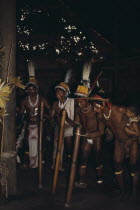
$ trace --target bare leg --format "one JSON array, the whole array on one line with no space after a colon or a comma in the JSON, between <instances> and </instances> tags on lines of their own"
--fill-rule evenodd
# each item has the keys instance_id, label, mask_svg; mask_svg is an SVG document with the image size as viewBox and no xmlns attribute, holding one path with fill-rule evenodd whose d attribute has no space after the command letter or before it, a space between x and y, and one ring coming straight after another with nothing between
<instances>
[{"instance_id":1,"label":"bare leg","mask_svg":"<svg viewBox=\"0 0 140 210\"><path fill-rule=\"evenodd\" d=\"M67 137L64 138L66 139L64 139L66 151L68 163L72 162L71 161L72 152L73 146L73 137L71 136Z\"/></svg>"},{"instance_id":2,"label":"bare leg","mask_svg":"<svg viewBox=\"0 0 140 210\"><path fill-rule=\"evenodd\" d=\"M98 138L96 138L95 142L95 146L96 160L96 164L97 178L97 183L100 184L103 182L103 175L102 160L102 156L101 152L102 144L102 140L99 136Z\"/></svg>"},{"instance_id":3,"label":"bare leg","mask_svg":"<svg viewBox=\"0 0 140 210\"><path fill-rule=\"evenodd\" d=\"M90 144L86 141L88 140L84 140L82 144L81 153L81 159L80 163L81 161L79 168L79 183L78 181L75 185L76 187L85 188L87 185L85 182L86 169L87 167L88 158L92 148L92 144Z\"/></svg>"},{"instance_id":4,"label":"bare leg","mask_svg":"<svg viewBox=\"0 0 140 210\"><path fill-rule=\"evenodd\" d=\"M132 144L130 147L130 164L131 168L132 184L132 192L134 197L136 198L137 194L138 178L137 162L138 160L138 146L137 139L134 143L133 141Z\"/></svg>"},{"instance_id":5,"label":"bare leg","mask_svg":"<svg viewBox=\"0 0 140 210\"><path fill-rule=\"evenodd\" d=\"M119 144L121 143L116 140L115 143L114 159L115 163L115 172L116 178L120 188L121 194L121 198L124 195L125 191L123 176L123 170L122 165L124 158L124 156L123 145Z\"/></svg>"}]
</instances>

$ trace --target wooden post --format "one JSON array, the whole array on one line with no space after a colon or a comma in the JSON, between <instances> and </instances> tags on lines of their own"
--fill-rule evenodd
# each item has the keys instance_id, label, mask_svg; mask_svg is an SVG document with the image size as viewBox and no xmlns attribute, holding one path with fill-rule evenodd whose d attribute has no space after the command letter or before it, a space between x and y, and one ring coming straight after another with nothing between
<instances>
[{"instance_id":1,"label":"wooden post","mask_svg":"<svg viewBox=\"0 0 140 210\"><path fill-rule=\"evenodd\" d=\"M64 128L66 116L66 110L62 110L62 115L60 124L60 128L58 141L58 145L56 157L55 167L54 174L53 182L52 191L53 195L56 191L56 188L58 177L59 168L61 153L63 141L64 135Z\"/></svg>"},{"instance_id":2,"label":"wooden post","mask_svg":"<svg viewBox=\"0 0 140 210\"><path fill-rule=\"evenodd\" d=\"M75 176L77 164L78 152L79 152L80 138L80 128L77 128L76 131L75 138L74 147L72 159L70 174L69 180L67 193L66 194L65 207L69 207L70 206L71 198L73 187Z\"/></svg>"},{"instance_id":3,"label":"wooden post","mask_svg":"<svg viewBox=\"0 0 140 210\"><path fill-rule=\"evenodd\" d=\"M7 103L6 108L7 114L4 118L3 139L3 145L1 149L2 155L2 157L5 161L8 168L9 173L8 174L8 194L9 196L13 196L17 194L17 186L16 165L16 135L15 137L16 131L15 123L16 109L16 94L14 89L10 95L10 99ZM0 0L0 33L2 38L3 46L5 46L3 59L0 60L1 63L4 68L9 71L9 74L16 75L16 0ZM5 71L0 67L0 76L6 83L7 79L7 72ZM12 47L12 53L11 50L11 45Z\"/></svg>"},{"instance_id":4,"label":"wooden post","mask_svg":"<svg viewBox=\"0 0 140 210\"><path fill-rule=\"evenodd\" d=\"M113 51L114 57L114 91L118 91L120 87L119 86L119 67L120 69L119 60L119 19L117 14L115 15L114 24L114 44L113 42L114 47Z\"/></svg>"},{"instance_id":5,"label":"wooden post","mask_svg":"<svg viewBox=\"0 0 140 210\"><path fill-rule=\"evenodd\" d=\"M40 118L39 133L39 137L38 150L39 154L38 156L39 172L38 170L39 174L38 187L40 189L42 189L43 185L42 184L42 168L43 170L42 165L42 143L43 127L43 119L44 109L44 105L43 100L41 100L40 109Z\"/></svg>"}]
</instances>

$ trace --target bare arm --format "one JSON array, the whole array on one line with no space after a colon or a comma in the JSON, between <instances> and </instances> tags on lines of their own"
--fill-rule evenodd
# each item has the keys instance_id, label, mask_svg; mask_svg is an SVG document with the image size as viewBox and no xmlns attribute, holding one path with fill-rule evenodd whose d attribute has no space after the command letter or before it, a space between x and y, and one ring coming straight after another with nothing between
<instances>
[{"instance_id":1,"label":"bare arm","mask_svg":"<svg viewBox=\"0 0 140 210\"><path fill-rule=\"evenodd\" d=\"M20 104L19 111L17 117L17 121L20 123L18 124L22 123L24 114L26 109L25 105L26 101L26 99L23 99Z\"/></svg>"},{"instance_id":2,"label":"bare arm","mask_svg":"<svg viewBox=\"0 0 140 210\"><path fill-rule=\"evenodd\" d=\"M57 108L57 102L54 102L50 111L50 115L51 119L55 117Z\"/></svg>"},{"instance_id":3,"label":"bare arm","mask_svg":"<svg viewBox=\"0 0 140 210\"><path fill-rule=\"evenodd\" d=\"M50 106L48 102L45 98L43 98L44 106L47 110L50 110Z\"/></svg>"},{"instance_id":4,"label":"bare arm","mask_svg":"<svg viewBox=\"0 0 140 210\"><path fill-rule=\"evenodd\" d=\"M66 116L66 120L72 127L76 128L77 127L81 127L80 120L78 112L78 108L75 109L75 115L74 113L75 118L76 119L72 120L67 116L69 115Z\"/></svg>"},{"instance_id":5,"label":"bare arm","mask_svg":"<svg viewBox=\"0 0 140 210\"><path fill-rule=\"evenodd\" d=\"M50 106L48 102L45 98L42 98L45 110L44 112L44 116L46 119L50 119ZM46 111L47 109L47 113Z\"/></svg>"},{"instance_id":6,"label":"bare arm","mask_svg":"<svg viewBox=\"0 0 140 210\"><path fill-rule=\"evenodd\" d=\"M76 108L75 113L74 117L75 115L74 120L75 122L80 123L80 118L78 112L78 108Z\"/></svg>"},{"instance_id":7,"label":"bare arm","mask_svg":"<svg viewBox=\"0 0 140 210\"><path fill-rule=\"evenodd\" d=\"M104 133L105 125L102 120L102 116L103 115L99 114L97 116L98 130L97 130L93 132L88 133L86 136L88 138L92 138L90 139L102 136Z\"/></svg>"},{"instance_id":8,"label":"bare arm","mask_svg":"<svg viewBox=\"0 0 140 210\"><path fill-rule=\"evenodd\" d=\"M131 130L127 127L124 128L125 131L128 135L137 136L137 137L140 136L140 132L139 128L138 123L134 123L134 121L132 125L132 130Z\"/></svg>"},{"instance_id":9,"label":"bare arm","mask_svg":"<svg viewBox=\"0 0 140 210\"><path fill-rule=\"evenodd\" d=\"M68 116L66 116L66 120L72 127L77 128L75 127L80 127L81 126L79 122L71 120Z\"/></svg>"},{"instance_id":10,"label":"bare arm","mask_svg":"<svg viewBox=\"0 0 140 210\"><path fill-rule=\"evenodd\" d=\"M54 123L54 122L59 124L60 122L60 114L61 110L58 106L58 103L56 102L54 102L50 110L50 118L53 125Z\"/></svg>"},{"instance_id":11,"label":"bare arm","mask_svg":"<svg viewBox=\"0 0 140 210\"><path fill-rule=\"evenodd\" d=\"M52 109L50 113L50 117L53 118L54 118L55 114L55 110Z\"/></svg>"},{"instance_id":12,"label":"bare arm","mask_svg":"<svg viewBox=\"0 0 140 210\"><path fill-rule=\"evenodd\" d=\"M22 114L23 116L25 109L26 111L25 104L25 100L26 99L22 100L20 105L19 112L19 116L22 117Z\"/></svg>"}]
</instances>

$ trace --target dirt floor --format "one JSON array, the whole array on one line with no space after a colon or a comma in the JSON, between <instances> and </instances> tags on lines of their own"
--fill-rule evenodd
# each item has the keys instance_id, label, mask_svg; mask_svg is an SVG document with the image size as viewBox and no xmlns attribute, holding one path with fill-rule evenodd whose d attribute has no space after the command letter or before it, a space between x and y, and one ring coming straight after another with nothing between
<instances>
[{"instance_id":1,"label":"dirt floor","mask_svg":"<svg viewBox=\"0 0 140 210\"><path fill-rule=\"evenodd\" d=\"M53 172L51 169L50 164L44 165L43 172L43 187L42 191L38 190L38 173L37 169L17 169L18 181L18 195L14 198L10 198L7 200L0 200L0 209L3 210L50 210L48 209L57 210L70 209L75 210L79 209L93 210L91 209L98 210L135 210L140 209L140 204L139 199L135 202L131 197L123 201L113 196L112 191L114 184L114 180L113 171L110 153L108 145L107 145L103 163L104 171L104 182L100 185L96 183L95 165L93 160L89 161L87 173L87 181L88 185L86 189L73 189L71 205L69 208L64 207L65 201L66 185L68 177L68 171L65 167L65 171L59 173L58 183L56 192L55 196L51 194L51 191ZM140 192L139 197L140 199Z\"/></svg>"}]
</instances>

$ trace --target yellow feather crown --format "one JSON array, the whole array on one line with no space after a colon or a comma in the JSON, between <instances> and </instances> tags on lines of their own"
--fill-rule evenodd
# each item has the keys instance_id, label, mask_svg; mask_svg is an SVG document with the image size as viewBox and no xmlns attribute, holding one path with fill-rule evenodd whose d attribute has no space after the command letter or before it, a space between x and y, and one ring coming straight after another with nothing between
<instances>
[{"instance_id":1,"label":"yellow feather crown","mask_svg":"<svg viewBox=\"0 0 140 210\"><path fill-rule=\"evenodd\" d=\"M69 92L69 87L66 83L62 82L61 81L58 85L58 86L55 87L55 89L59 88L67 92Z\"/></svg>"},{"instance_id":2,"label":"yellow feather crown","mask_svg":"<svg viewBox=\"0 0 140 210\"><path fill-rule=\"evenodd\" d=\"M89 92L88 88L82 85L79 85L77 88L77 89L75 93L76 96L88 97L89 93Z\"/></svg>"}]
</instances>

